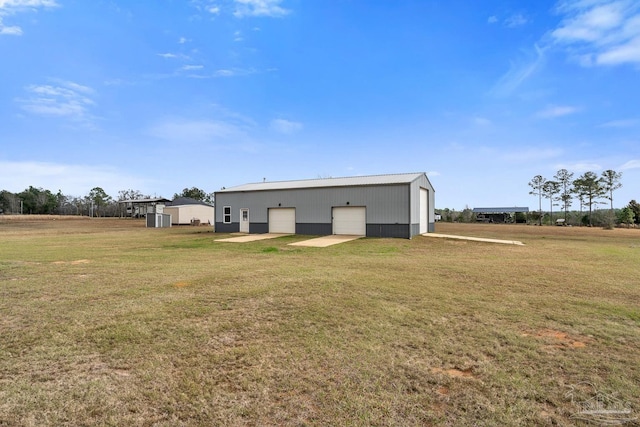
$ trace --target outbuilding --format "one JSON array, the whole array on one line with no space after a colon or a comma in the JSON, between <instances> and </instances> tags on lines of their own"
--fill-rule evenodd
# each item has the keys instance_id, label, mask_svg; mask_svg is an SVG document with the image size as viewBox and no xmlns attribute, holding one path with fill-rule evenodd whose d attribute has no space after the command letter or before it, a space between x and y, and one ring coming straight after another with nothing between
<instances>
[{"instance_id":1,"label":"outbuilding","mask_svg":"<svg viewBox=\"0 0 640 427\"><path fill-rule=\"evenodd\" d=\"M215 221L214 216L215 210L213 206L202 201L186 197L179 197L166 204L163 212L171 215L171 222L175 225L202 224L211 224Z\"/></svg>"},{"instance_id":2,"label":"outbuilding","mask_svg":"<svg viewBox=\"0 0 640 427\"><path fill-rule=\"evenodd\" d=\"M435 215L435 192L425 172L398 174L253 183L224 189L216 193L215 232L280 233L311 235L324 235L339 234L386 237L410 238L416 235L434 231Z\"/></svg>"},{"instance_id":3,"label":"outbuilding","mask_svg":"<svg viewBox=\"0 0 640 427\"><path fill-rule=\"evenodd\" d=\"M502 223L509 223L528 222L529 207L489 207L487 208L474 208L472 213L476 214L476 222Z\"/></svg>"},{"instance_id":4,"label":"outbuilding","mask_svg":"<svg viewBox=\"0 0 640 427\"><path fill-rule=\"evenodd\" d=\"M135 199L118 201L119 205L126 208L126 216L138 218L145 217L149 214L162 213L164 206L171 200L163 198L148 198L146 199ZM121 209L121 217L124 213Z\"/></svg>"}]
</instances>

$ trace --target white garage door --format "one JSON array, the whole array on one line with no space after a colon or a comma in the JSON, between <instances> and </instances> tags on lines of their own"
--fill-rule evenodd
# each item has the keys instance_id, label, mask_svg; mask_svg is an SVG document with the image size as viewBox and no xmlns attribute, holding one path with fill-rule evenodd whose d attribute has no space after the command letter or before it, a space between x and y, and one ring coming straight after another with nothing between
<instances>
[{"instance_id":1,"label":"white garage door","mask_svg":"<svg viewBox=\"0 0 640 427\"><path fill-rule=\"evenodd\" d=\"M270 208L268 214L268 219L269 233L284 233L295 234L295 208Z\"/></svg>"},{"instance_id":2,"label":"white garage door","mask_svg":"<svg viewBox=\"0 0 640 427\"><path fill-rule=\"evenodd\" d=\"M428 190L421 188L420 191L420 233L428 233Z\"/></svg>"},{"instance_id":3,"label":"white garage door","mask_svg":"<svg viewBox=\"0 0 640 427\"><path fill-rule=\"evenodd\" d=\"M333 207L333 234L344 235L366 235L366 207Z\"/></svg>"}]
</instances>

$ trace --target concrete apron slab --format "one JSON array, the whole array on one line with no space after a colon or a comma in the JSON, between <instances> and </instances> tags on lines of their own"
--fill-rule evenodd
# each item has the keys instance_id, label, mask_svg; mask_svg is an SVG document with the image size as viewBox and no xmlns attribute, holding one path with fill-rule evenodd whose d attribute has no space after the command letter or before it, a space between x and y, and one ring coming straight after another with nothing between
<instances>
[{"instance_id":1,"label":"concrete apron slab","mask_svg":"<svg viewBox=\"0 0 640 427\"><path fill-rule=\"evenodd\" d=\"M461 236L453 235L449 235L433 233L425 233L421 235L427 237L444 238L474 241L493 243L505 244L518 245L524 245L521 241L493 239L483 238Z\"/></svg>"},{"instance_id":2,"label":"concrete apron slab","mask_svg":"<svg viewBox=\"0 0 640 427\"><path fill-rule=\"evenodd\" d=\"M262 234L251 234L228 238L214 240L218 242L243 243L269 239L271 239L286 236L290 234L278 233L266 233Z\"/></svg>"},{"instance_id":3,"label":"concrete apron slab","mask_svg":"<svg viewBox=\"0 0 640 427\"><path fill-rule=\"evenodd\" d=\"M303 241L291 243L288 245L292 246L315 247L326 247L358 239L365 236L345 235L328 235Z\"/></svg>"}]
</instances>

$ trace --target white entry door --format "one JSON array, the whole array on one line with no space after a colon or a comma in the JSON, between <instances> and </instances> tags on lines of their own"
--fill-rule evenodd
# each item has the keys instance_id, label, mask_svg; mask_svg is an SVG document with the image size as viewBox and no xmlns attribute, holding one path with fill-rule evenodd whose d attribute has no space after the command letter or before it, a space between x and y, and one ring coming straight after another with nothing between
<instances>
[{"instance_id":1,"label":"white entry door","mask_svg":"<svg viewBox=\"0 0 640 427\"><path fill-rule=\"evenodd\" d=\"M243 208L244 209L240 209L240 227L239 231L245 233L249 233L249 209Z\"/></svg>"},{"instance_id":2,"label":"white entry door","mask_svg":"<svg viewBox=\"0 0 640 427\"><path fill-rule=\"evenodd\" d=\"M353 235L366 236L366 207L334 207L332 211L333 221L333 234L342 235Z\"/></svg>"}]
</instances>

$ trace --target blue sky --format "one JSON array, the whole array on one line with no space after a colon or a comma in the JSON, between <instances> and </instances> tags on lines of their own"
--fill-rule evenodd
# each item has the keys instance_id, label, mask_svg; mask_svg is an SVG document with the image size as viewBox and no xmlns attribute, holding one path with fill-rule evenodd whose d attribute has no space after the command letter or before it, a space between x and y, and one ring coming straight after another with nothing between
<instances>
[{"instance_id":1,"label":"blue sky","mask_svg":"<svg viewBox=\"0 0 640 427\"><path fill-rule=\"evenodd\" d=\"M81 197L98 185L114 198L120 190L134 189L150 195L168 197L194 186L207 192L251 182L426 171L436 189L436 207L537 206L537 198L529 194L528 182L538 173L550 179L562 167L576 174L612 169L623 173L623 187L613 195L616 208L640 197L640 5L637 0L484 1L374 0L0 0L0 188L18 193L30 185Z\"/></svg>"}]
</instances>

